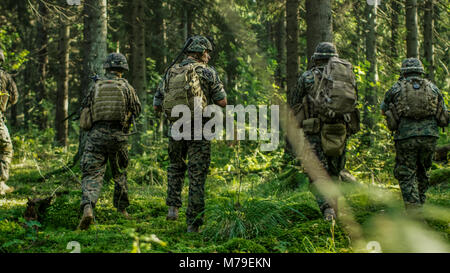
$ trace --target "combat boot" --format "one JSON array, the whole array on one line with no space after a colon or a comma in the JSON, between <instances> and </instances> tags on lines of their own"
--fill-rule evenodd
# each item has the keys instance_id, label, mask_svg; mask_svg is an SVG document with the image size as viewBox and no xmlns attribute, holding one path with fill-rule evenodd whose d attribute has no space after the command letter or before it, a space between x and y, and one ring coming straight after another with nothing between
<instances>
[{"instance_id":1,"label":"combat boot","mask_svg":"<svg viewBox=\"0 0 450 273\"><path fill-rule=\"evenodd\" d=\"M84 230L88 229L92 222L94 217L93 214L93 210L91 204L86 204L84 207L82 219L81 219L79 224L78 229Z\"/></svg>"},{"instance_id":2,"label":"combat boot","mask_svg":"<svg viewBox=\"0 0 450 273\"><path fill-rule=\"evenodd\" d=\"M14 191L14 187L10 187L6 185L6 183L2 181L1 183L0 181L0 195L6 195L4 194L10 193Z\"/></svg>"},{"instance_id":3,"label":"combat boot","mask_svg":"<svg viewBox=\"0 0 450 273\"><path fill-rule=\"evenodd\" d=\"M169 206L167 218L166 216L166 220L177 220L178 218L178 209L180 208L173 206Z\"/></svg>"},{"instance_id":4,"label":"combat boot","mask_svg":"<svg viewBox=\"0 0 450 273\"><path fill-rule=\"evenodd\" d=\"M123 210L118 209L118 210L124 217L125 218L128 220L130 219L130 217L127 211L125 210L127 209L121 209Z\"/></svg>"},{"instance_id":5,"label":"combat boot","mask_svg":"<svg viewBox=\"0 0 450 273\"><path fill-rule=\"evenodd\" d=\"M199 227L196 225L188 225L187 230L188 233L198 233L199 231Z\"/></svg>"},{"instance_id":6,"label":"combat boot","mask_svg":"<svg viewBox=\"0 0 450 273\"><path fill-rule=\"evenodd\" d=\"M332 221L332 220L336 219L336 214L333 208L326 208L323 214L324 216L324 220L328 221Z\"/></svg>"}]
</instances>

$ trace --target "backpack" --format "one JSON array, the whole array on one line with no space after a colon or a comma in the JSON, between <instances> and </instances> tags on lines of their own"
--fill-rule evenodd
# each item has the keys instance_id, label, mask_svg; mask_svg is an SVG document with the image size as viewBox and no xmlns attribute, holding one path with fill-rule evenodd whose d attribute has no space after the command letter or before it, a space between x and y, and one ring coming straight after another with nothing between
<instances>
[{"instance_id":1,"label":"backpack","mask_svg":"<svg viewBox=\"0 0 450 273\"><path fill-rule=\"evenodd\" d=\"M0 69L0 110L1 112L5 112L7 108L9 98L9 94L7 90L6 91L6 86L3 86L3 84L7 84L4 81L4 79L8 76L4 75L7 73Z\"/></svg>"},{"instance_id":2,"label":"backpack","mask_svg":"<svg viewBox=\"0 0 450 273\"><path fill-rule=\"evenodd\" d=\"M428 80L424 79L417 78L413 78L408 80L404 79L400 81L400 87L401 85L400 93L396 102L395 105L399 118L405 117L415 119L422 119L431 116L435 116L436 114L438 103L439 98L437 93L433 91L432 87Z\"/></svg>"},{"instance_id":3,"label":"backpack","mask_svg":"<svg viewBox=\"0 0 450 273\"><path fill-rule=\"evenodd\" d=\"M343 116L346 121L350 123L350 116L356 109L357 95L355 79L355 76L353 72L352 64L345 60L335 57L331 57L327 65L322 73L322 77L319 80L320 73L314 73L315 81L313 88L312 98L319 114L324 119L332 119L338 116Z\"/></svg>"},{"instance_id":4,"label":"backpack","mask_svg":"<svg viewBox=\"0 0 450 273\"><path fill-rule=\"evenodd\" d=\"M200 63L191 63L186 65L182 65L178 64L172 67L168 72L168 79L166 83L163 104L163 110L170 121L174 121L178 119L177 117L172 117L171 114L174 107L178 105L187 105L193 115L194 109L194 97L201 97L202 106L201 104L202 109L207 106L207 101L200 84L200 77L196 71L196 67L205 67L205 65Z\"/></svg>"},{"instance_id":5,"label":"backpack","mask_svg":"<svg viewBox=\"0 0 450 273\"><path fill-rule=\"evenodd\" d=\"M360 129L359 125L360 121L359 111L356 107L357 99L357 93L354 73L352 65L348 61L335 57L331 57L322 73L317 68L314 72L314 84L310 98L313 102L313 106L319 115L320 125L321 146L325 154L333 157L340 156L345 149L346 140L348 135L356 133Z\"/></svg>"},{"instance_id":6,"label":"backpack","mask_svg":"<svg viewBox=\"0 0 450 273\"><path fill-rule=\"evenodd\" d=\"M122 79L107 79L105 80L100 80L96 81L91 106L92 123L99 121L119 121L125 126L132 114L127 110L126 95L128 89L126 80Z\"/></svg>"}]
</instances>

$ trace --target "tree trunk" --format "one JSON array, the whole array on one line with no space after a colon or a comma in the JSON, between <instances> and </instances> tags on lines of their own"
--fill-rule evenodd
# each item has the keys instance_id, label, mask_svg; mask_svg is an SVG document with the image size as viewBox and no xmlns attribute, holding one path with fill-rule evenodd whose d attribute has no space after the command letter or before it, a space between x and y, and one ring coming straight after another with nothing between
<instances>
[{"instance_id":1,"label":"tree trunk","mask_svg":"<svg viewBox=\"0 0 450 273\"><path fill-rule=\"evenodd\" d=\"M434 30L433 23L433 0L425 0L424 19L424 51L425 65L427 73L427 78L434 82L434 53L433 32L433 28Z\"/></svg>"},{"instance_id":2,"label":"tree trunk","mask_svg":"<svg viewBox=\"0 0 450 273\"><path fill-rule=\"evenodd\" d=\"M371 130L374 128L374 121L373 117L372 110L376 103L377 99L377 90L376 85L378 80L377 69L376 47L377 29L377 24L376 20L377 14L377 5L372 5L366 4L366 16L367 20L366 39L366 58L369 63L369 70L367 76L368 82L365 97L366 98L364 110L364 122L368 129Z\"/></svg>"},{"instance_id":3,"label":"tree trunk","mask_svg":"<svg viewBox=\"0 0 450 273\"><path fill-rule=\"evenodd\" d=\"M146 65L145 42L145 22L144 24L145 16L144 12L145 10L145 4L143 0L132 0L132 15L131 19L132 31L131 52L132 60L132 70L133 72L131 82L136 91L140 101L144 107L146 104ZM133 149L138 152L141 150L141 146L139 145L140 133L146 131L147 129L146 119L144 117L137 127L139 134L133 137Z\"/></svg>"},{"instance_id":4,"label":"tree trunk","mask_svg":"<svg viewBox=\"0 0 450 273\"><path fill-rule=\"evenodd\" d=\"M292 95L295 90L297 82L299 61L298 46L298 20L299 0L286 0L286 66L287 88L287 98L288 106L293 106L291 105L292 98L291 100ZM286 128L286 135L289 135L290 127L289 129L291 123L290 118L289 111L284 111L285 113L284 118L288 126ZM285 152L293 156L292 147L287 138L285 136L286 142ZM289 108L285 109L288 110Z\"/></svg>"},{"instance_id":5,"label":"tree trunk","mask_svg":"<svg viewBox=\"0 0 450 273\"><path fill-rule=\"evenodd\" d=\"M418 47L419 49L418 38L418 33L417 10L417 0L405 0L406 14L406 25L407 35L406 39L407 45L407 58L418 58L419 54Z\"/></svg>"},{"instance_id":6,"label":"tree trunk","mask_svg":"<svg viewBox=\"0 0 450 273\"><path fill-rule=\"evenodd\" d=\"M70 26L66 24L60 27L59 48L58 57L59 61L58 78L57 98L56 103L55 118L56 140L57 144L66 148L68 144L68 120L63 121L68 115L69 79L69 59L70 49L69 45L70 39Z\"/></svg>"},{"instance_id":7,"label":"tree trunk","mask_svg":"<svg viewBox=\"0 0 450 273\"><path fill-rule=\"evenodd\" d=\"M307 38L307 56L309 61L313 54L318 43L323 42L333 42L332 25L332 17L331 0L306 0L306 14L307 32L306 30Z\"/></svg>"},{"instance_id":8,"label":"tree trunk","mask_svg":"<svg viewBox=\"0 0 450 273\"><path fill-rule=\"evenodd\" d=\"M276 59L277 61L277 67L275 73L275 80L277 87L278 85L283 93L285 86L284 76L286 71L285 60L286 53L285 44L286 37L285 32L285 25L284 14L279 14L276 20L275 26L276 32L274 36L275 40L275 44L277 51Z\"/></svg>"},{"instance_id":9,"label":"tree trunk","mask_svg":"<svg viewBox=\"0 0 450 273\"><path fill-rule=\"evenodd\" d=\"M356 25L356 38L351 41L351 43L355 51L356 55L356 59L357 63L359 63L361 58L361 49L361 41L362 40L357 37L362 37L362 28L361 9L361 1L357 0L355 0L353 4L353 16L355 17Z\"/></svg>"},{"instance_id":10,"label":"tree trunk","mask_svg":"<svg viewBox=\"0 0 450 273\"><path fill-rule=\"evenodd\" d=\"M37 37L36 41L38 49L38 54L37 58L38 62L38 71L39 79L36 84L35 88L36 94L36 115L35 115L38 126L38 128L42 130L48 128L48 115L47 111L44 106L47 96L45 83L47 75L48 55L48 33L46 24L44 21L48 15L48 10L45 5L41 0L38 8L40 19L37 23Z\"/></svg>"},{"instance_id":11,"label":"tree trunk","mask_svg":"<svg viewBox=\"0 0 450 273\"><path fill-rule=\"evenodd\" d=\"M83 51L84 55L83 62L83 69L81 77L81 84L80 101L87 96L90 88L93 83L92 79L90 77L96 74L103 75L103 64L106 58L107 48L106 37L107 39L107 0L85 0L83 11L84 25L83 36L84 34L84 46ZM84 148L86 132L80 130L80 140L77 157L74 160L81 158Z\"/></svg>"},{"instance_id":12,"label":"tree trunk","mask_svg":"<svg viewBox=\"0 0 450 273\"><path fill-rule=\"evenodd\" d=\"M390 50L391 58L388 59L391 60L391 65L393 65L397 60L399 56L398 49L399 34L398 30L399 22L399 15L401 8L399 2L395 1L391 1L391 26L390 24L391 30Z\"/></svg>"},{"instance_id":13,"label":"tree trunk","mask_svg":"<svg viewBox=\"0 0 450 273\"><path fill-rule=\"evenodd\" d=\"M297 82L299 57L298 52L298 18L299 0L287 0L286 3L286 49L287 59L286 63L287 83L287 88L288 98L290 98L290 94L294 91Z\"/></svg>"}]
</instances>

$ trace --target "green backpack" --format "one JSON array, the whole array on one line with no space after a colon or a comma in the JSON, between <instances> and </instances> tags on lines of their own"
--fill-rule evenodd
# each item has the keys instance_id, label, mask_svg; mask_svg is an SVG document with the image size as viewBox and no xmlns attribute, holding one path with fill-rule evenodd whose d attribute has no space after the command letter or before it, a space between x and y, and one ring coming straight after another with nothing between
<instances>
[{"instance_id":1,"label":"green backpack","mask_svg":"<svg viewBox=\"0 0 450 273\"><path fill-rule=\"evenodd\" d=\"M345 60L335 57L331 57L327 65L322 73L322 76L319 80L320 73L314 73L315 79L315 83L313 89L313 99L318 107L319 114L326 119L333 118L337 115L348 116L356 110L357 95L355 79L355 76L353 72L352 64Z\"/></svg>"},{"instance_id":2,"label":"green backpack","mask_svg":"<svg viewBox=\"0 0 450 273\"><path fill-rule=\"evenodd\" d=\"M401 90L397 101L395 106L399 117L403 117L415 119L422 119L431 116L435 116L438 107L438 94L433 91L430 84L428 80L424 79L416 78L407 80L405 79L400 81Z\"/></svg>"},{"instance_id":3,"label":"green backpack","mask_svg":"<svg viewBox=\"0 0 450 273\"><path fill-rule=\"evenodd\" d=\"M310 98L314 102L314 107L318 112L321 125L320 127L321 145L325 155L334 157L339 156L344 152L347 135L359 131L359 112L356 107L357 101L357 95L356 84L352 64L345 60L335 57L331 57L322 73L314 71L315 81ZM336 117L342 117L343 121L336 123Z\"/></svg>"},{"instance_id":4,"label":"green backpack","mask_svg":"<svg viewBox=\"0 0 450 273\"><path fill-rule=\"evenodd\" d=\"M172 67L168 72L168 79L166 83L163 104L163 110L169 120L174 121L178 119L178 117L172 117L171 114L173 108L178 105L187 105L191 111L193 118L194 106L194 97L201 97L201 107L203 108L207 106L207 101L200 84L200 77L196 71L196 67L207 67L203 64L199 63L190 63L192 64L182 65L178 64Z\"/></svg>"}]
</instances>

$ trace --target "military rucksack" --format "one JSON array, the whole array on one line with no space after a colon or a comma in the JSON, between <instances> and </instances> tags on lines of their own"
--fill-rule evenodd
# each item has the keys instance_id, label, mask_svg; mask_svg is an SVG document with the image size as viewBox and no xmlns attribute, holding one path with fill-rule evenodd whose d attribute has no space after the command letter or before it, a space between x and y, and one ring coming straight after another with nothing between
<instances>
[{"instance_id":1,"label":"military rucksack","mask_svg":"<svg viewBox=\"0 0 450 273\"><path fill-rule=\"evenodd\" d=\"M174 121L178 119L177 117L172 117L171 114L173 108L178 105L187 105L193 114L194 110L194 98L201 98L201 105L202 109L207 106L207 101L200 84L200 77L196 71L196 67L205 67L205 65L200 63L191 63L186 65L182 65L178 64L173 66L168 72L168 79L166 83L163 105L163 110L170 121Z\"/></svg>"},{"instance_id":2,"label":"military rucksack","mask_svg":"<svg viewBox=\"0 0 450 273\"><path fill-rule=\"evenodd\" d=\"M1 112L5 112L7 108L9 98L9 94L7 89L6 91L6 84L5 80L7 77L6 72L4 72L1 68L0 71L0 110Z\"/></svg>"},{"instance_id":3,"label":"military rucksack","mask_svg":"<svg viewBox=\"0 0 450 273\"><path fill-rule=\"evenodd\" d=\"M419 78L412 78L408 80L406 79L401 80L400 83L401 88L395 106L399 118L405 117L415 119L422 119L431 116L435 116L437 111L438 101L439 98L437 93L433 91L431 84L428 80Z\"/></svg>"},{"instance_id":4,"label":"military rucksack","mask_svg":"<svg viewBox=\"0 0 450 273\"><path fill-rule=\"evenodd\" d=\"M352 64L345 60L335 57L331 57L328 62L322 73L314 71L315 82L313 88L312 97L318 112L321 117L327 119L334 118L341 115L346 120L350 121L350 114L355 111L356 107L357 97L355 78L353 71Z\"/></svg>"},{"instance_id":5,"label":"military rucksack","mask_svg":"<svg viewBox=\"0 0 450 273\"><path fill-rule=\"evenodd\" d=\"M127 81L123 79L108 79L102 80L103 79L96 81L94 91L92 98L92 104L91 108L92 114L92 123L99 121L120 121L124 126L129 119L131 114L127 111L126 94L128 90Z\"/></svg>"}]
</instances>

